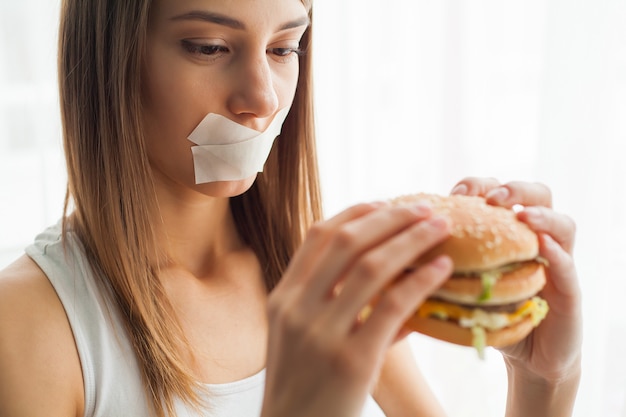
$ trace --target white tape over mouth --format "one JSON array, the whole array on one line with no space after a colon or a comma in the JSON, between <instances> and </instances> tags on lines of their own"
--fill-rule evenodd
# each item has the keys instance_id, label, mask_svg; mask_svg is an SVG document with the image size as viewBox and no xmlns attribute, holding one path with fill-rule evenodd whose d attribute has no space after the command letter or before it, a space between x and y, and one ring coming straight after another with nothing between
<instances>
[{"instance_id":1,"label":"white tape over mouth","mask_svg":"<svg viewBox=\"0 0 626 417\"><path fill-rule=\"evenodd\" d=\"M191 133L187 138L197 145L191 147L193 158L196 184L220 181L234 181L248 178L262 171L275 139L280 134L283 123L289 111L288 107L279 111L268 128L263 133L241 125L221 115L209 113Z\"/></svg>"}]
</instances>

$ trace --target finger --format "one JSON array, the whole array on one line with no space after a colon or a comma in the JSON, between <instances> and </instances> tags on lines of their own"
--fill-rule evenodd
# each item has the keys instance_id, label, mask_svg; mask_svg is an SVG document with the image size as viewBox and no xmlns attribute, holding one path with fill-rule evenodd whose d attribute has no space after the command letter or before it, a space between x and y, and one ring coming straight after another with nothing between
<instances>
[{"instance_id":1,"label":"finger","mask_svg":"<svg viewBox=\"0 0 626 417\"><path fill-rule=\"evenodd\" d=\"M311 284L308 289L309 299L315 302L328 298L332 290L344 273L356 260L360 255L387 240L418 222L423 220L432 214L431 209L424 206L412 207L392 207L380 209L349 222L340 225L334 230L330 231L331 236L326 245L316 253L310 253L310 257L316 260L312 268L314 272L311 277Z\"/></svg>"},{"instance_id":2,"label":"finger","mask_svg":"<svg viewBox=\"0 0 626 417\"><path fill-rule=\"evenodd\" d=\"M335 318L341 332L351 327L359 312L393 280L400 276L412 262L430 248L449 236L449 225L447 219L440 217L434 217L415 225L366 253L351 267L344 280L342 290L333 302L330 309L330 313Z\"/></svg>"},{"instance_id":3,"label":"finger","mask_svg":"<svg viewBox=\"0 0 626 417\"><path fill-rule=\"evenodd\" d=\"M327 220L316 223L310 228L303 243L292 259L289 266L288 270L303 271L309 271L314 269L317 259L317 254L322 251L325 246L332 237L335 229L341 225L367 215L382 207L386 206L386 203L378 202L373 203L364 203L353 206L343 211ZM290 278L286 280L281 280L280 288L287 288L293 284L298 285L303 281L308 280L308 275L304 273L299 273L291 274L288 273L284 275Z\"/></svg>"},{"instance_id":4,"label":"finger","mask_svg":"<svg viewBox=\"0 0 626 417\"><path fill-rule=\"evenodd\" d=\"M358 204L350 207L327 220L315 223L308 231L303 246L309 246L312 250L319 249L323 246L332 238L334 230L342 225L363 217L368 215L383 207L388 206L388 202L374 202Z\"/></svg>"},{"instance_id":5,"label":"finger","mask_svg":"<svg viewBox=\"0 0 626 417\"><path fill-rule=\"evenodd\" d=\"M336 226L350 221L363 216L381 208L389 205L389 203L382 201L376 201L378 202L363 203L352 206L342 211L324 222L329 227L331 228Z\"/></svg>"},{"instance_id":6,"label":"finger","mask_svg":"<svg viewBox=\"0 0 626 417\"><path fill-rule=\"evenodd\" d=\"M548 262L549 281L543 292L548 297L552 291L561 296L557 300L562 300L564 295L568 299L577 300L580 295L580 289L574 264L573 259L562 247L547 234L540 234L540 253ZM554 304L556 297L549 297L548 302ZM571 304L576 305L573 301Z\"/></svg>"},{"instance_id":7,"label":"finger","mask_svg":"<svg viewBox=\"0 0 626 417\"><path fill-rule=\"evenodd\" d=\"M404 323L416 310L419 305L449 277L452 272L453 267L451 259L446 256L441 256L427 263L420 268L408 274L401 280L393 285L383 293L368 319L356 330L355 337L357 345L364 346L365 349L379 350L388 346L394 341L401 330Z\"/></svg>"},{"instance_id":8,"label":"finger","mask_svg":"<svg viewBox=\"0 0 626 417\"><path fill-rule=\"evenodd\" d=\"M550 235L569 255L573 254L575 239L576 226L574 221L569 217L544 207L527 207L518 214L518 218L522 221L529 225L529 227L538 233L544 233Z\"/></svg>"},{"instance_id":9,"label":"finger","mask_svg":"<svg viewBox=\"0 0 626 417\"><path fill-rule=\"evenodd\" d=\"M473 196L483 196L493 189L500 186L500 182L496 178L480 177L466 177L455 185L450 194L459 194Z\"/></svg>"},{"instance_id":10,"label":"finger","mask_svg":"<svg viewBox=\"0 0 626 417\"><path fill-rule=\"evenodd\" d=\"M489 204L507 207L512 207L517 204L525 206L537 206L552 207L552 195L550 189L542 183L521 182L510 182L501 186L492 189L484 195Z\"/></svg>"}]
</instances>

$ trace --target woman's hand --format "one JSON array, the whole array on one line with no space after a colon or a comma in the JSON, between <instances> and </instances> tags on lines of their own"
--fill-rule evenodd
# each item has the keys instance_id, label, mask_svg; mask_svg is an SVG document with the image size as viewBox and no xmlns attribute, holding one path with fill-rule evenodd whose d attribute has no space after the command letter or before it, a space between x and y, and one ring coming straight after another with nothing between
<instances>
[{"instance_id":1,"label":"woman's hand","mask_svg":"<svg viewBox=\"0 0 626 417\"><path fill-rule=\"evenodd\" d=\"M573 252L575 236L575 224L569 217L553 211L551 191L544 185L535 183L513 182L502 184L493 179L467 178L456 185L452 193L485 196L490 204L511 207L518 204L524 207L518 214L519 218L539 235L540 255L548 261L547 282L540 295L547 300L550 309L545 319L527 338L514 345L501 349L508 369L510 383L517 392L512 392L509 399L507 415L535 415L566 416L571 412L580 375L582 332L581 295L573 259ZM528 403L534 399L524 398L542 391L547 395L557 388L561 391L558 408L535 409L544 411L524 412L521 403ZM545 398L545 402L554 402L554 398ZM533 387L538 388L532 394Z\"/></svg>"},{"instance_id":2,"label":"woman's hand","mask_svg":"<svg viewBox=\"0 0 626 417\"><path fill-rule=\"evenodd\" d=\"M270 295L269 304L270 329L268 350L267 371L263 416L357 416L376 380L386 352L397 337L405 320L412 314L422 301L450 275L452 268L450 258L440 257L416 270L407 273L406 267L422 254L449 235L448 219L433 216L429 207L419 205L412 208L388 206L384 204L364 204L350 208L331 219L313 226L302 246L294 257L281 282ZM361 320L363 309L368 310L367 319ZM375 297L376 304L370 304Z\"/></svg>"}]
</instances>

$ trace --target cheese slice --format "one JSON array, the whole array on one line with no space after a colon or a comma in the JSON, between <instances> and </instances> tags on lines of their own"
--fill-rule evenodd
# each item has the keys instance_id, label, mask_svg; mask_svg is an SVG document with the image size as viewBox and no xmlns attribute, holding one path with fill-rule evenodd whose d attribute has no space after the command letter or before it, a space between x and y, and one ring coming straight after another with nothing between
<instances>
[{"instance_id":1,"label":"cheese slice","mask_svg":"<svg viewBox=\"0 0 626 417\"><path fill-rule=\"evenodd\" d=\"M500 312L490 312L480 308L474 309L438 300L428 299L421 305L417 312L418 317L433 317L445 320L450 320L457 321L463 327L469 328L480 327L493 331L509 326L525 319L530 315L535 326L546 316L548 309L547 302L539 297L533 297L522 304L518 310L512 313Z\"/></svg>"}]
</instances>

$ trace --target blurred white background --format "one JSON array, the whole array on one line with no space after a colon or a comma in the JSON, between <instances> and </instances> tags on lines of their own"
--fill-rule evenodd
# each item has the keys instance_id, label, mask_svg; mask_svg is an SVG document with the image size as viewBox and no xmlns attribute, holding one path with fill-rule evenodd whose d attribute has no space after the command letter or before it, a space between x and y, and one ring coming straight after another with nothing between
<instances>
[{"instance_id":1,"label":"blurred white background","mask_svg":"<svg viewBox=\"0 0 626 417\"><path fill-rule=\"evenodd\" d=\"M319 145L326 209L329 216L353 203L417 191L448 192L456 181L466 176L494 176L501 180L540 181L552 186L555 208L573 217L578 225L577 262L585 297L584 371L575 416L626 416L626 318L621 307L626 289L625 271L626 154L623 149L626 133L626 0L528 0L523 2L431 0L316 0L315 54ZM58 0L0 1L0 268L19 255L35 234L61 216L65 177L61 150L55 67ZM497 352L489 350L485 361L478 360L474 351L412 335L417 358L451 417L503 416L506 386L503 364Z\"/></svg>"}]
</instances>

